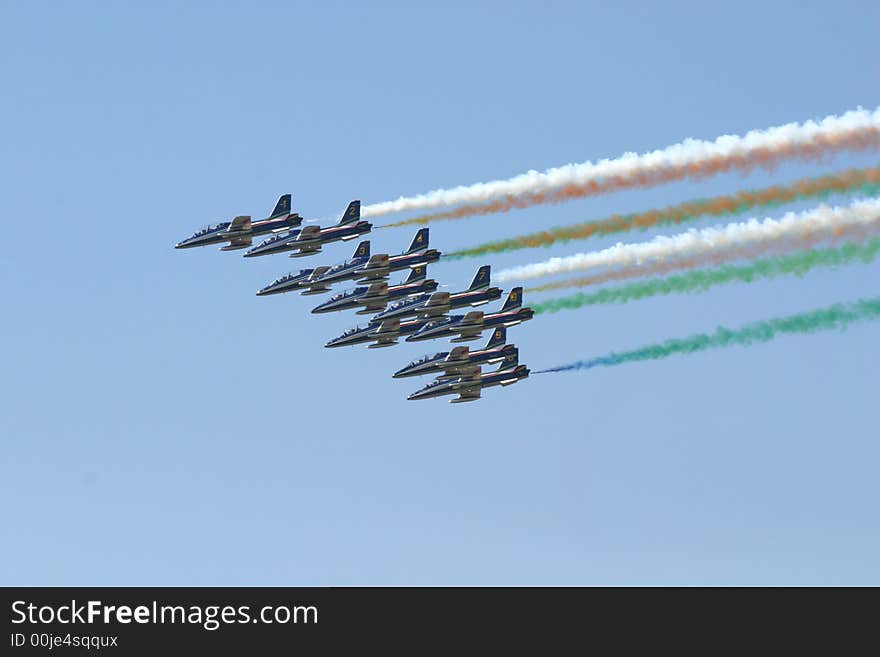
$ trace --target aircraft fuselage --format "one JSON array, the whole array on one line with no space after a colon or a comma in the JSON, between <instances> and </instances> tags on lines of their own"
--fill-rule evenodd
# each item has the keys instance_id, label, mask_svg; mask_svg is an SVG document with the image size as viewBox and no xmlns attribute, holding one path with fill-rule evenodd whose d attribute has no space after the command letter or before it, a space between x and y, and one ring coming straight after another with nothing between
<instances>
[{"instance_id":1,"label":"aircraft fuselage","mask_svg":"<svg viewBox=\"0 0 880 657\"><path fill-rule=\"evenodd\" d=\"M339 225L323 228L313 237L300 238L303 229L298 229L285 234L276 235L250 249L245 253L243 257L252 257L279 253L301 249L308 249L304 252L291 254L291 257L307 256L317 252L322 245L340 240L344 241L356 238L371 231L372 224L365 221L360 221L351 224Z\"/></svg>"},{"instance_id":2,"label":"aircraft fuselage","mask_svg":"<svg viewBox=\"0 0 880 657\"><path fill-rule=\"evenodd\" d=\"M430 384L408 396L408 400L419 400L440 397L440 396L458 394L463 390L470 388L478 387L482 390L490 387L511 385L529 376L530 370L524 365L518 365L515 367L484 374L478 378L474 379L463 377L451 380L440 381ZM476 401L474 400L463 399L459 401Z\"/></svg>"},{"instance_id":3,"label":"aircraft fuselage","mask_svg":"<svg viewBox=\"0 0 880 657\"><path fill-rule=\"evenodd\" d=\"M292 228L301 224L302 218L297 214L293 214L283 217L271 218L252 223L250 230L241 230L229 231L231 222L222 222L205 230L199 232L175 245L176 249L182 249L203 246L225 242L238 238L262 235L270 232Z\"/></svg>"}]
</instances>

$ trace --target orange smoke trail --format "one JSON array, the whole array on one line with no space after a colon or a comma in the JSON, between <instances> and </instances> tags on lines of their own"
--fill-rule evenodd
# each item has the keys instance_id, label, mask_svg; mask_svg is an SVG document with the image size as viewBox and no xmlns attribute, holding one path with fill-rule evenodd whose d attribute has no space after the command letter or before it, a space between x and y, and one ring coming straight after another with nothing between
<instances>
[{"instance_id":1,"label":"orange smoke trail","mask_svg":"<svg viewBox=\"0 0 880 657\"><path fill-rule=\"evenodd\" d=\"M446 254L445 259L454 259L545 246L561 241L578 240L632 230L642 230L660 225L676 225L705 216L717 216L737 214L760 207L774 206L810 198L821 198L842 193L873 195L880 193L880 167L861 169L854 169L819 177L799 180L787 185L780 185L758 190L746 190L730 195L688 201L675 205L640 213L616 214L597 221L585 222L505 239L485 243Z\"/></svg>"},{"instance_id":2,"label":"orange smoke trail","mask_svg":"<svg viewBox=\"0 0 880 657\"><path fill-rule=\"evenodd\" d=\"M583 287L638 278L664 275L676 271L681 271L710 266L719 266L738 260L753 259L770 254L780 254L811 249L821 244L832 246L842 242L860 243L878 235L878 224L868 225L853 225L836 227L830 240L825 231L802 234L784 242L769 242L749 244L720 253L701 255L686 259L678 259L674 261L659 261L607 271L588 276L552 282L528 288L525 292L541 292L553 290Z\"/></svg>"},{"instance_id":3,"label":"orange smoke trail","mask_svg":"<svg viewBox=\"0 0 880 657\"><path fill-rule=\"evenodd\" d=\"M818 134L808 143L786 143L752 149L745 153L718 155L699 161L677 166L670 166L632 175L609 177L601 181L592 180L551 190L504 196L496 200L480 204L466 204L450 210L427 214L388 224L391 227L428 223L432 221L455 219L498 213L545 204L554 204L634 188L644 188L687 179L698 180L723 173L735 171L746 173L756 168L770 170L787 160L820 161L824 157L840 151L864 151L880 147L880 128L872 127L855 129L834 134Z\"/></svg>"}]
</instances>

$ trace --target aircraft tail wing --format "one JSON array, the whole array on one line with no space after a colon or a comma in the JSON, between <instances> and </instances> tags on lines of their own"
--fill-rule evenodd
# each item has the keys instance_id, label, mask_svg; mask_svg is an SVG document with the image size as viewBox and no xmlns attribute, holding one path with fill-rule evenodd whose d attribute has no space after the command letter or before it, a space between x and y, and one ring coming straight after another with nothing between
<instances>
[{"instance_id":1,"label":"aircraft tail wing","mask_svg":"<svg viewBox=\"0 0 880 657\"><path fill-rule=\"evenodd\" d=\"M429 228L422 228L417 231L406 253L408 254L415 253L422 251L428 248L429 238Z\"/></svg>"},{"instance_id":2,"label":"aircraft tail wing","mask_svg":"<svg viewBox=\"0 0 880 657\"><path fill-rule=\"evenodd\" d=\"M370 257L370 240L366 240L359 243L356 248L353 254L352 258Z\"/></svg>"},{"instance_id":3,"label":"aircraft tail wing","mask_svg":"<svg viewBox=\"0 0 880 657\"><path fill-rule=\"evenodd\" d=\"M291 194L288 193L280 196L269 218L272 219L281 216L289 214L291 209Z\"/></svg>"},{"instance_id":4,"label":"aircraft tail wing","mask_svg":"<svg viewBox=\"0 0 880 657\"><path fill-rule=\"evenodd\" d=\"M427 275L426 266L421 265L412 268L408 277L404 282L404 284L418 283L425 280Z\"/></svg>"},{"instance_id":5,"label":"aircraft tail wing","mask_svg":"<svg viewBox=\"0 0 880 657\"><path fill-rule=\"evenodd\" d=\"M499 371L513 368L517 367L518 363L518 349L515 349L511 352L510 352L500 364L498 370Z\"/></svg>"},{"instance_id":6,"label":"aircraft tail wing","mask_svg":"<svg viewBox=\"0 0 880 657\"><path fill-rule=\"evenodd\" d=\"M487 350L502 346L506 343L506 327L498 327L493 332L485 348Z\"/></svg>"},{"instance_id":7,"label":"aircraft tail wing","mask_svg":"<svg viewBox=\"0 0 880 657\"><path fill-rule=\"evenodd\" d=\"M514 287L511 291L500 312L504 312L519 309L522 305L522 295L523 287Z\"/></svg>"},{"instance_id":8,"label":"aircraft tail wing","mask_svg":"<svg viewBox=\"0 0 880 657\"><path fill-rule=\"evenodd\" d=\"M491 265L484 265L479 268L468 290L469 291L477 291L490 287L490 279Z\"/></svg>"},{"instance_id":9,"label":"aircraft tail wing","mask_svg":"<svg viewBox=\"0 0 880 657\"><path fill-rule=\"evenodd\" d=\"M358 222L360 219L360 212L361 204L360 200L354 200L349 203L345 212L339 222L339 225L345 225Z\"/></svg>"}]
</instances>

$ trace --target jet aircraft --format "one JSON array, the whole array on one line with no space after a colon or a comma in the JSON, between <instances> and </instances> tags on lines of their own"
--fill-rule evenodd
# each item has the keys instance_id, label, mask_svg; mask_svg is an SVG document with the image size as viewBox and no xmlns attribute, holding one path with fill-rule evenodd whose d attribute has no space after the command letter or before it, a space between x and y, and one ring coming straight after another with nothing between
<instances>
[{"instance_id":1,"label":"jet aircraft","mask_svg":"<svg viewBox=\"0 0 880 657\"><path fill-rule=\"evenodd\" d=\"M290 273L280 277L268 285L257 291L257 296L264 296L284 293L297 290L304 290L301 294L308 294L315 280L330 267L328 266L321 266L314 268L302 269L296 274Z\"/></svg>"},{"instance_id":2,"label":"jet aircraft","mask_svg":"<svg viewBox=\"0 0 880 657\"><path fill-rule=\"evenodd\" d=\"M480 370L480 366L484 364L494 364L502 361L517 348L512 344L506 344L506 327L497 327L483 350L470 351L468 346L456 346L449 352L440 352L432 356L428 355L418 360L412 362L407 366L394 373L393 378L403 378L430 374L437 375L438 380L450 379L472 374Z\"/></svg>"},{"instance_id":3,"label":"jet aircraft","mask_svg":"<svg viewBox=\"0 0 880 657\"><path fill-rule=\"evenodd\" d=\"M329 348L371 342L368 348L377 348L391 346L397 343L398 339L403 336L411 335L427 323L427 320L414 320L402 322L398 319L393 319L380 322L372 320L366 327L353 327L338 337L327 342L324 346Z\"/></svg>"},{"instance_id":4,"label":"jet aircraft","mask_svg":"<svg viewBox=\"0 0 880 657\"><path fill-rule=\"evenodd\" d=\"M332 267L319 278L319 282L329 284L349 280L354 280L360 282L369 282L388 277L389 273L432 263L438 261L441 253L437 250L428 248L429 236L429 228L423 228L416 233L408 249L399 255L378 254L362 261L354 260Z\"/></svg>"},{"instance_id":5,"label":"jet aircraft","mask_svg":"<svg viewBox=\"0 0 880 657\"><path fill-rule=\"evenodd\" d=\"M237 216L230 222L222 222L198 231L190 237L174 245L176 249L183 249L220 243L229 242L219 250L225 251L246 248L252 245L252 238L258 235L286 230L300 225L304 219L297 213L291 213L291 194L284 194L279 199L271 215L265 219L253 223L250 216Z\"/></svg>"},{"instance_id":6,"label":"jet aircraft","mask_svg":"<svg viewBox=\"0 0 880 657\"><path fill-rule=\"evenodd\" d=\"M490 287L490 265L485 265L479 268L470 286L467 290L455 293L443 292L436 292L405 299L390 306L384 311L376 315L374 319L378 321L395 318L400 319L408 317L440 317L449 311L467 306L478 306L501 297L502 289L495 287Z\"/></svg>"},{"instance_id":7,"label":"jet aircraft","mask_svg":"<svg viewBox=\"0 0 880 657\"><path fill-rule=\"evenodd\" d=\"M451 403L461 403L479 400L481 396L481 391L485 388L497 386L507 386L515 383L529 376L530 370L524 365L518 365L518 349L507 355L497 370L491 372L483 373L478 369L474 372L460 377L448 380L444 379L436 381L415 392L408 396L408 400L418 400L439 397L445 395L459 395L454 399L450 400Z\"/></svg>"},{"instance_id":8,"label":"jet aircraft","mask_svg":"<svg viewBox=\"0 0 880 657\"><path fill-rule=\"evenodd\" d=\"M312 295L330 291L329 284L319 283L319 278L332 267L329 266L321 266L314 268L300 270L298 274L288 274L277 279L257 292L257 296L263 296L296 290L300 290L302 295ZM366 262L370 260L370 241L366 240L358 244L351 259L345 262Z\"/></svg>"},{"instance_id":9,"label":"jet aircraft","mask_svg":"<svg viewBox=\"0 0 880 657\"><path fill-rule=\"evenodd\" d=\"M455 315L430 322L416 332L406 338L407 341L418 341L446 337L453 337L452 342L461 342L477 339L483 331L499 326L510 327L531 319L535 313L530 307L522 308L522 287L517 287L512 289L500 312L486 314L482 311L471 311L463 315Z\"/></svg>"},{"instance_id":10,"label":"jet aircraft","mask_svg":"<svg viewBox=\"0 0 880 657\"><path fill-rule=\"evenodd\" d=\"M277 234L245 252L244 257L252 257L292 251L289 257L299 257L311 255L320 252L324 244L341 240L346 241L370 232L373 224L360 220L360 200L355 200L350 203L338 224L324 228L313 225Z\"/></svg>"},{"instance_id":11,"label":"jet aircraft","mask_svg":"<svg viewBox=\"0 0 880 657\"><path fill-rule=\"evenodd\" d=\"M426 266L421 265L411 269L409 276L403 283L389 287L386 281L375 282L367 286L362 286L334 296L327 301L314 308L311 312L316 314L359 308L355 314L373 314L384 309L389 301L428 291L437 290L438 284L434 279L426 279Z\"/></svg>"}]
</instances>

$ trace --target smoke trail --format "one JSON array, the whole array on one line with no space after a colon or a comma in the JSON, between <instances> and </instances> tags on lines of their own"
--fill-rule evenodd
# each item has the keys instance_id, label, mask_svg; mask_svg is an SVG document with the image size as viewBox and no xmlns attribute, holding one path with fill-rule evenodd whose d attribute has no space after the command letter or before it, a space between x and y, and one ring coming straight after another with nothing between
<instances>
[{"instance_id":1,"label":"smoke trail","mask_svg":"<svg viewBox=\"0 0 880 657\"><path fill-rule=\"evenodd\" d=\"M680 224L705 216L723 216L740 214L759 208L767 208L793 202L811 199L824 199L835 194L858 194L864 196L874 196L880 194L880 167L862 169L853 169L816 178L801 179L788 185L782 185L756 190L741 191L735 194L688 201L680 204L638 213L612 215L597 221L586 222L486 243L443 255L447 259L456 259L544 246L572 240L580 240L632 230L644 230L651 227Z\"/></svg>"},{"instance_id":2,"label":"smoke trail","mask_svg":"<svg viewBox=\"0 0 880 657\"><path fill-rule=\"evenodd\" d=\"M675 270L722 264L733 260L807 249L822 242L859 241L880 234L880 200L857 201L846 207L823 206L801 213L788 213L778 220L768 218L761 221L751 219L745 222L688 231L671 237L660 236L643 243L619 244L603 250L579 254L501 271L497 278L502 281L520 280L584 270L602 269L601 273L577 281L578 286L664 273ZM541 290L571 286L571 281L540 286Z\"/></svg>"},{"instance_id":3,"label":"smoke trail","mask_svg":"<svg viewBox=\"0 0 880 657\"><path fill-rule=\"evenodd\" d=\"M803 276L814 268L823 267L835 267L856 262L868 263L874 260L880 252L880 238L876 238L864 245L848 244L836 249L815 250L756 261L745 265L729 265L714 269L699 270L660 279L651 279L603 289L590 293L580 293L530 304L536 314L549 313L601 304L622 303L659 295L706 291L714 286L737 282L744 283L787 275Z\"/></svg>"},{"instance_id":4,"label":"smoke trail","mask_svg":"<svg viewBox=\"0 0 880 657\"><path fill-rule=\"evenodd\" d=\"M743 346L771 341L781 334L811 333L823 330L843 329L855 322L880 318L880 298L859 300L849 304L838 304L822 309L756 323L737 329L718 328L714 333L698 334L682 339L675 339L633 350L617 353L613 352L605 356L580 361L535 372L544 373L591 369L600 366L613 366L631 362L661 359L678 354L689 354L716 348L732 346Z\"/></svg>"},{"instance_id":5,"label":"smoke trail","mask_svg":"<svg viewBox=\"0 0 880 657\"><path fill-rule=\"evenodd\" d=\"M643 154L627 153L618 158L569 165L540 172L532 171L509 179L433 191L425 194L364 206L361 213L365 217L376 217L395 212L417 211L460 206L452 210L416 217L392 225L402 225L499 212L547 203L556 203L636 187L647 187L683 179L698 179L734 170L745 172L758 167L769 169L786 160L816 159L826 154L847 150L864 150L880 146L880 109L872 111L858 109L839 116L829 116L819 122L792 123L763 130L752 131L743 136L725 135L711 141L689 139L663 149Z\"/></svg>"}]
</instances>

